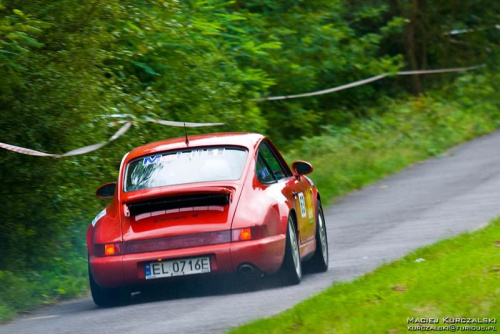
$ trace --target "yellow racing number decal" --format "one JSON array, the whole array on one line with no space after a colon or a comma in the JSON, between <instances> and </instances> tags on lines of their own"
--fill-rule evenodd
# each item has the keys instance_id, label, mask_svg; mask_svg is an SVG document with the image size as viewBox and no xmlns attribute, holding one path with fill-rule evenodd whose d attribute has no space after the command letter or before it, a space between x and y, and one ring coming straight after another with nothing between
<instances>
[{"instance_id":1,"label":"yellow racing number decal","mask_svg":"<svg viewBox=\"0 0 500 334\"><path fill-rule=\"evenodd\" d=\"M311 193L311 191L306 191L305 194L305 203L307 210L307 214L310 223L313 223L314 219L313 220L314 215L313 204Z\"/></svg>"}]
</instances>

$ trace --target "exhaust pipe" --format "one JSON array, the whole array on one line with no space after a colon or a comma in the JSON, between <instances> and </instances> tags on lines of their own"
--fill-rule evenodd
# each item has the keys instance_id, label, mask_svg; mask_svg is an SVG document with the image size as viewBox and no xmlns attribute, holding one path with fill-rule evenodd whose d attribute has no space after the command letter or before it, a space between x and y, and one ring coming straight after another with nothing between
<instances>
[{"instance_id":1,"label":"exhaust pipe","mask_svg":"<svg viewBox=\"0 0 500 334\"><path fill-rule=\"evenodd\" d=\"M243 264L239 266L238 271L239 272L243 274L252 274L256 272L257 272L257 270L253 265L249 264Z\"/></svg>"}]
</instances>

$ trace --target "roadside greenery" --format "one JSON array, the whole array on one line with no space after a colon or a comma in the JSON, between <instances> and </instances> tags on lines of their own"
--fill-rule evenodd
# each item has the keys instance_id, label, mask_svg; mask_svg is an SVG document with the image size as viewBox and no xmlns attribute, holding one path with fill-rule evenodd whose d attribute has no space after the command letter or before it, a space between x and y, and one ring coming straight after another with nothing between
<instances>
[{"instance_id":1,"label":"roadside greenery","mask_svg":"<svg viewBox=\"0 0 500 334\"><path fill-rule=\"evenodd\" d=\"M467 233L418 250L393 263L384 266L351 282L336 284L322 293L303 302L282 314L269 319L259 320L231 331L235 334L240 333L367 333L408 333L408 326L425 326L430 324L408 323L408 319L437 318L440 322L434 326L451 326L442 319L462 317L500 319L500 291L498 283L500 278L500 218L484 229L471 233ZM498 330L499 324L452 324L458 327L470 326L492 326Z\"/></svg>"},{"instance_id":2,"label":"roadside greenery","mask_svg":"<svg viewBox=\"0 0 500 334\"><path fill-rule=\"evenodd\" d=\"M441 152L452 145L488 132L498 127L497 67L500 33L496 26L500 20L500 2L477 0L459 3L449 0L435 2L323 0L313 1L231 0L147 1L109 0L82 1L0 0L0 142L52 153L61 153L108 139L117 130L103 116L118 113L131 114L136 117L199 122L225 121L223 127L193 130L189 133L217 131L253 131L266 133L289 157L311 160L316 168L314 178L326 198L335 197L426 157ZM0 150L1 205L0 232L0 322L35 305L74 296L85 291L86 252L84 240L86 225L106 203L93 198L94 190L102 183L116 179L117 168L124 153L141 144L183 134L183 130L136 122L127 134L99 151L86 155L61 159L32 157ZM390 78L368 85L324 96L272 102L255 102L254 98L312 91L347 83L385 72L474 65L485 63L485 69L461 77L456 74Z\"/></svg>"},{"instance_id":3,"label":"roadside greenery","mask_svg":"<svg viewBox=\"0 0 500 334\"><path fill-rule=\"evenodd\" d=\"M316 137L305 137L295 143L294 148L289 150L286 156L288 162L300 159L305 159L311 162L315 168L311 178L317 183L323 197L329 199L337 197L397 171L413 163L439 154L454 145L492 131L500 126L500 97L496 97L494 86L500 82L500 76L493 76L472 74L463 76L455 82L438 91L430 92L426 95L398 100L383 99L379 107L367 110L367 116L362 120L358 120L345 127L338 127L327 125L323 127L324 134Z\"/></svg>"}]
</instances>

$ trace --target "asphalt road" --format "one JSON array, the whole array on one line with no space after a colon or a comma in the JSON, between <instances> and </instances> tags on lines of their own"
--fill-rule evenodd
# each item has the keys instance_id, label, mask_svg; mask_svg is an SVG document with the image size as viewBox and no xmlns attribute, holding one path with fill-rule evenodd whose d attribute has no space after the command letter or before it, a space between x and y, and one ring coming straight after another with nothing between
<instances>
[{"instance_id":1,"label":"asphalt road","mask_svg":"<svg viewBox=\"0 0 500 334\"><path fill-rule=\"evenodd\" d=\"M402 172L347 196L330 206L325 212L330 244L330 270L325 274L305 274L299 286L283 287L273 279L260 280L257 285L233 284L234 280L225 278L217 281L196 280L177 284L169 290L152 290L148 296L136 295L131 305L106 309L96 308L90 297L58 304L19 318L9 324L0 326L0 333L131 333L218 333L256 318L269 316L285 310L336 282L349 280L368 272L380 265L398 258L416 248L459 233L480 228L500 213L500 131L455 148L441 156L415 165Z\"/></svg>"}]
</instances>

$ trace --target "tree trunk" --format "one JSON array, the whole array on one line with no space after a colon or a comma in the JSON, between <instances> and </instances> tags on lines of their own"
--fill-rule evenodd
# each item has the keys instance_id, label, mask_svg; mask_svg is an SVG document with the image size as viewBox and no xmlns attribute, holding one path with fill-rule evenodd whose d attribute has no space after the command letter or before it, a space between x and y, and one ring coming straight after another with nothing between
<instances>
[{"instance_id":1,"label":"tree trunk","mask_svg":"<svg viewBox=\"0 0 500 334\"><path fill-rule=\"evenodd\" d=\"M418 4L418 0L412 0L409 16L410 22L406 25L404 30L405 42L405 48L406 54L411 71L419 70L415 38L415 32L417 24ZM417 96L423 92L421 81L419 75L412 75L412 87L413 93Z\"/></svg>"}]
</instances>

